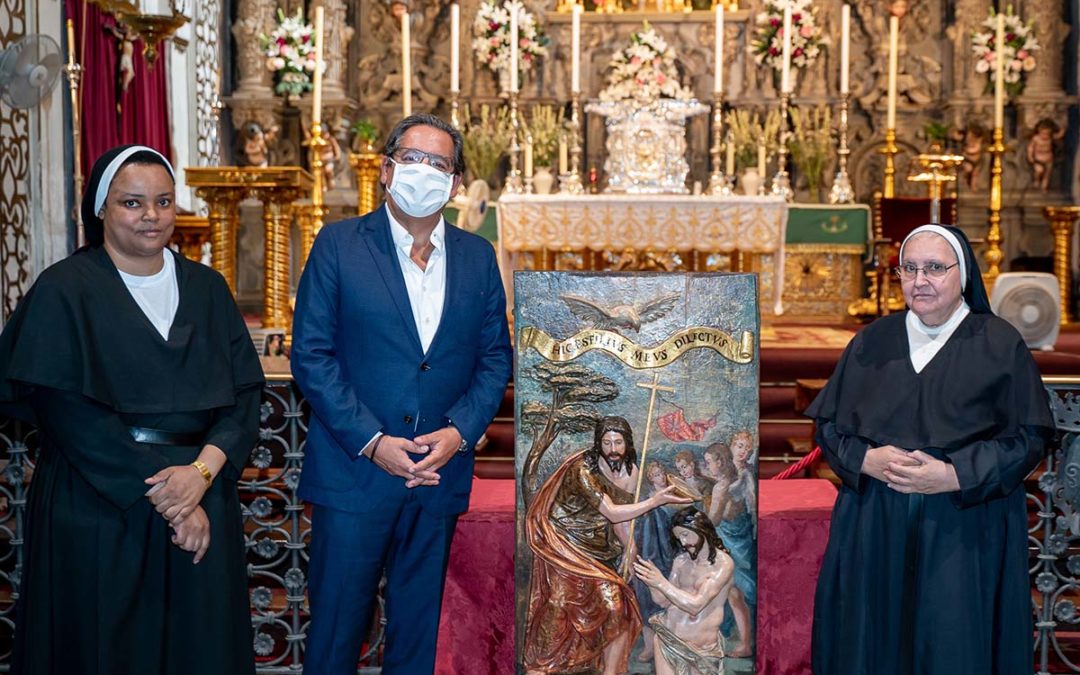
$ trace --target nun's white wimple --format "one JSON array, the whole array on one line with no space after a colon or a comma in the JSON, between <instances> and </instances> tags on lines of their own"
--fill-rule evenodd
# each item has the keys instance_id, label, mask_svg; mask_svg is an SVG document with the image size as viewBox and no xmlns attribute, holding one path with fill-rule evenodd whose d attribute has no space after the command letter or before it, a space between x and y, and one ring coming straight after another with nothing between
<instances>
[{"instance_id":1,"label":"nun's white wimple","mask_svg":"<svg viewBox=\"0 0 1080 675\"><path fill-rule=\"evenodd\" d=\"M918 227L911 231L904 240L900 248L899 257L900 263L903 264L903 256L904 248L909 240L916 235L925 232L931 232L942 236L949 244L956 254L959 265L962 291L966 290L967 280L967 276L966 263L962 245L957 237L951 232L942 226L933 224L927 224Z\"/></svg>"},{"instance_id":2,"label":"nun's white wimple","mask_svg":"<svg viewBox=\"0 0 1080 675\"><path fill-rule=\"evenodd\" d=\"M128 148L119 153L106 167L96 189L94 203L94 214L100 214L105 202L112 181L116 173L126 160L134 154L140 152L149 152L160 157L171 176L175 181L175 174L171 165L163 155L154 149L144 146L137 145Z\"/></svg>"}]
</instances>

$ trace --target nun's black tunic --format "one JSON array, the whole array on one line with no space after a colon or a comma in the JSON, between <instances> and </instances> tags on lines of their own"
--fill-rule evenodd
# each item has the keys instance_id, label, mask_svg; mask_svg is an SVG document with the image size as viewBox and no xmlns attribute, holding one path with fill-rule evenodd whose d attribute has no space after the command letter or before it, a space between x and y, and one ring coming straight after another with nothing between
<instances>
[{"instance_id":1,"label":"nun's black tunic","mask_svg":"<svg viewBox=\"0 0 1080 675\"><path fill-rule=\"evenodd\" d=\"M254 672L241 515L236 483L257 437L262 374L249 334L223 279L215 271L176 256L180 303L167 340L162 338L133 299L104 248L83 250L45 270L21 303L0 337L0 397L8 411L35 419L41 431L41 454L30 486L21 592L17 605L13 673L28 675L235 675ZM166 466L191 463L207 442L222 448L229 460L200 503L211 523L210 548L201 563L170 542L171 529L145 496L145 479ZM136 444L127 430L132 426L198 434L203 440L190 446Z\"/></svg>"}]
</instances>

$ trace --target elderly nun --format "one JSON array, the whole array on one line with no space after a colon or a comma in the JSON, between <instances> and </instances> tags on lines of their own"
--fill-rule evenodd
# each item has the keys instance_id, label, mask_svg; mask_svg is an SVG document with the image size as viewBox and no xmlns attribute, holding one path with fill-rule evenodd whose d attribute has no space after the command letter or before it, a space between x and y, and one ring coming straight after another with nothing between
<instances>
[{"instance_id":1,"label":"elderly nun","mask_svg":"<svg viewBox=\"0 0 1080 675\"><path fill-rule=\"evenodd\" d=\"M960 229L927 224L916 229L904 240L897 269L908 311L876 320L853 338L828 383L806 413L817 421L817 440L829 464L842 481L815 598L812 665L815 675L1013 675L1032 671L1033 634L1028 568L1026 500L1022 481L1039 462L1053 429L1047 396L1028 348L1012 326L992 313L970 244Z\"/></svg>"}]
</instances>

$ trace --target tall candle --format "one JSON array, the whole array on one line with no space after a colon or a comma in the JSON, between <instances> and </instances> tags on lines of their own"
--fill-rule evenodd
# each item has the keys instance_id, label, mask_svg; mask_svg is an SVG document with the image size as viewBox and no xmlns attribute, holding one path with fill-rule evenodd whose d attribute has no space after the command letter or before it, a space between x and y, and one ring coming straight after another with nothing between
<instances>
[{"instance_id":1,"label":"tall candle","mask_svg":"<svg viewBox=\"0 0 1080 675\"><path fill-rule=\"evenodd\" d=\"M896 91L898 64L898 43L899 17L891 15L889 21L889 43L887 93L887 129L896 129Z\"/></svg>"},{"instance_id":2,"label":"tall candle","mask_svg":"<svg viewBox=\"0 0 1080 675\"><path fill-rule=\"evenodd\" d=\"M995 51L994 124L994 128L1003 128L1004 114L1004 71L1005 67L1004 60L1005 33L1004 24L1004 14L998 12L997 17L995 44Z\"/></svg>"},{"instance_id":3,"label":"tall candle","mask_svg":"<svg viewBox=\"0 0 1080 675\"><path fill-rule=\"evenodd\" d=\"M580 93L580 44L581 22L581 14L583 10L583 6L579 4L575 4L572 9L571 36L572 45L571 76L571 93Z\"/></svg>"},{"instance_id":4,"label":"tall candle","mask_svg":"<svg viewBox=\"0 0 1080 675\"><path fill-rule=\"evenodd\" d=\"M315 8L315 23L314 27L315 47L315 65L313 81L313 89L312 120L313 124L321 124L322 90L324 51L324 7L320 5Z\"/></svg>"},{"instance_id":5,"label":"tall candle","mask_svg":"<svg viewBox=\"0 0 1080 675\"><path fill-rule=\"evenodd\" d=\"M791 93L790 71L791 67L791 47L792 13L790 3L785 7L783 24L782 59L781 93Z\"/></svg>"},{"instance_id":6,"label":"tall candle","mask_svg":"<svg viewBox=\"0 0 1080 675\"><path fill-rule=\"evenodd\" d=\"M766 146L763 143L758 145L758 174L764 179L767 168Z\"/></svg>"},{"instance_id":7,"label":"tall candle","mask_svg":"<svg viewBox=\"0 0 1080 675\"><path fill-rule=\"evenodd\" d=\"M718 2L715 9L715 40L714 49L715 53L714 86L714 92L717 94L723 94L723 63L724 21L724 5Z\"/></svg>"},{"instance_id":8,"label":"tall candle","mask_svg":"<svg viewBox=\"0 0 1080 675\"><path fill-rule=\"evenodd\" d=\"M518 50L519 45L518 26L518 5L516 1L511 3L510 8L510 30L509 34L510 46L510 92L516 93L519 89L518 68L519 55Z\"/></svg>"},{"instance_id":9,"label":"tall candle","mask_svg":"<svg viewBox=\"0 0 1080 675\"><path fill-rule=\"evenodd\" d=\"M558 148L559 158L559 173L564 174L568 173L568 149L565 140L560 139Z\"/></svg>"},{"instance_id":10,"label":"tall candle","mask_svg":"<svg viewBox=\"0 0 1080 675\"><path fill-rule=\"evenodd\" d=\"M533 176L533 145L531 139L525 143L524 152L524 173L525 177L530 178Z\"/></svg>"},{"instance_id":11,"label":"tall candle","mask_svg":"<svg viewBox=\"0 0 1080 675\"><path fill-rule=\"evenodd\" d=\"M840 83L840 93L843 94L849 93L850 40L850 5L845 3L842 7L841 20L841 60Z\"/></svg>"},{"instance_id":12,"label":"tall candle","mask_svg":"<svg viewBox=\"0 0 1080 675\"><path fill-rule=\"evenodd\" d=\"M726 140L726 162L725 171L728 176L733 176L735 172L735 146L734 141L730 133L729 133Z\"/></svg>"},{"instance_id":13,"label":"tall candle","mask_svg":"<svg viewBox=\"0 0 1080 675\"><path fill-rule=\"evenodd\" d=\"M460 65L459 61L460 43L460 5L455 1L451 6L451 75L450 90L455 93L460 91L460 84L459 73Z\"/></svg>"},{"instance_id":14,"label":"tall candle","mask_svg":"<svg viewBox=\"0 0 1080 675\"><path fill-rule=\"evenodd\" d=\"M410 18L409 11L404 11L401 17L402 49L402 102L403 116L407 117L411 115L411 53Z\"/></svg>"}]
</instances>

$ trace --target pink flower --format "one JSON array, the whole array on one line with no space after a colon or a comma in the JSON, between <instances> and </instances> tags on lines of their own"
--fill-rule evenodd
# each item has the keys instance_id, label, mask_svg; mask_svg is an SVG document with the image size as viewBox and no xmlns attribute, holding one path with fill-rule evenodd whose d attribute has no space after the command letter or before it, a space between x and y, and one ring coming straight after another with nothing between
<instances>
[{"instance_id":1,"label":"pink flower","mask_svg":"<svg viewBox=\"0 0 1080 675\"><path fill-rule=\"evenodd\" d=\"M803 38L810 39L813 35L813 28L808 25L804 25L799 29L799 33Z\"/></svg>"},{"instance_id":2,"label":"pink flower","mask_svg":"<svg viewBox=\"0 0 1080 675\"><path fill-rule=\"evenodd\" d=\"M1017 54L1017 58L1022 60L1028 58L1029 54L1027 50L1019 50Z\"/></svg>"},{"instance_id":3,"label":"pink flower","mask_svg":"<svg viewBox=\"0 0 1080 675\"><path fill-rule=\"evenodd\" d=\"M639 65L641 62L641 58L637 56L633 56L630 61L631 65Z\"/></svg>"},{"instance_id":4,"label":"pink flower","mask_svg":"<svg viewBox=\"0 0 1080 675\"><path fill-rule=\"evenodd\" d=\"M781 20L775 17L770 20L770 25L775 28L779 27L781 24Z\"/></svg>"},{"instance_id":5,"label":"pink flower","mask_svg":"<svg viewBox=\"0 0 1080 675\"><path fill-rule=\"evenodd\" d=\"M660 58L657 57L652 60L653 67L660 67L662 62Z\"/></svg>"},{"instance_id":6,"label":"pink flower","mask_svg":"<svg viewBox=\"0 0 1080 675\"><path fill-rule=\"evenodd\" d=\"M792 58L796 58L800 57L803 53L803 49L800 47L796 48L792 51Z\"/></svg>"},{"instance_id":7,"label":"pink flower","mask_svg":"<svg viewBox=\"0 0 1080 675\"><path fill-rule=\"evenodd\" d=\"M501 39L497 37L493 37L489 39L492 46L496 46L500 45L501 41Z\"/></svg>"},{"instance_id":8,"label":"pink flower","mask_svg":"<svg viewBox=\"0 0 1080 675\"><path fill-rule=\"evenodd\" d=\"M995 53L992 51L988 52L984 55L984 60L989 61L994 61L995 59Z\"/></svg>"},{"instance_id":9,"label":"pink flower","mask_svg":"<svg viewBox=\"0 0 1080 675\"><path fill-rule=\"evenodd\" d=\"M500 24L494 21L490 21L489 24L489 30L493 31L497 30L500 26Z\"/></svg>"},{"instance_id":10,"label":"pink flower","mask_svg":"<svg viewBox=\"0 0 1080 675\"><path fill-rule=\"evenodd\" d=\"M770 47L768 50L769 55L774 57L780 55L780 51L778 48L774 47Z\"/></svg>"},{"instance_id":11,"label":"pink flower","mask_svg":"<svg viewBox=\"0 0 1080 675\"><path fill-rule=\"evenodd\" d=\"M661 85L665 83L666 79L666 76L662 73L658 73L656 79L657 83Z\"/></svg>"},{"instance_id":12,"label":"pink flower","mask_svg":"<svg viewBox=\"0 0 1080 675\"><path fill-rule=\"evenodd\" d=\"M792 16L792 22L796 24L800 22L801 20L801 13L793 13Z\"/></svg>"},{"instance_id":13,"label":"pink flower","mask_svg":"<svg viewBox=\"0 0 1080 675\"><path fill-rule=\"evenodd\" d=\"M288 47L284 44L280 44L279 49L279 54L283 56L287 55L288 49Z\"/></svg>"},{"instance_id":14,"label":"pink flower","mask_svg":"<svg viewBox=\"0 0 1080 675\"><path fill-rule=\"evenodd\" d=\"M528 39L524 38L520 38L519 41L519 46L523 48L528 47L529 43Z\"/></svg>"}]
</instances>

